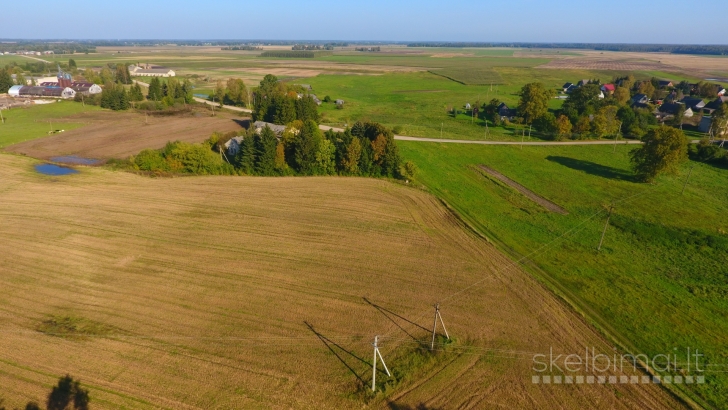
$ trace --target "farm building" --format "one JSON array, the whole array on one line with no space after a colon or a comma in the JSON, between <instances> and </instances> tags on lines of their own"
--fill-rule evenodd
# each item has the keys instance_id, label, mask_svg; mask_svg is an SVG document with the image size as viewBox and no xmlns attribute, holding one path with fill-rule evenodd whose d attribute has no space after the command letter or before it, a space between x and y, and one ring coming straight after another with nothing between
<instances>
[{"instance_id":1,"label":"farm building","mask_svg":"<svg viewBox=\"0 0 728 410\"><path fill-rule=\"evenodd\" d=\"M89 95L98 94L102 92L102 88L98 85L92 83L82 82L73 82L69 87L78 93L82 93L85 95ZM57 87L59 86L58 82L45 82L40 84L40 86L53 87Z\"/></svg>"},{"instance_id":2,"label":"farm building","mask_svg":"<svg viewBox=\"0 0 728 410\"><path fill-rule=\"evenodd\" d=\"M177 74L172 70L168 68L159 66L155 66L147 64L141 64L139 65L133 65L129 66L129 71L132 76L139 76L162 77L173 77Z\"/></svg>"},{"instance_id":3,"label":"farm building","mask_svg":"<svg viewBox=\"0 0 728 410\"><path fill-rule=\"evenodd\" d=\"M36 97L57 98L70 99L75 97L76 91L69 87L55 87L33 86L23 86L17 85L12 87L11 87L8 93L11 97Z\"/></svg>"},{"instance_id":4,"label":"farm building","mask_svg":"<svg viewBox=\"0 0 728 410\"><path fill-rule=\"evenodd\" d=\"M586 79L585 79L578 81L577 86L580 87L586 85L590 83L590 80Z\"/></svg>"},{"instance_id":5,"label":"farm building","mask_svg":"<svg viewBox=\"0 0 728 410\"><path fill-rule=\"evenodd\" d=\"M607 93L610 95L613 94L616 88L614 84L606 84L601 87L602 92Z\"/></svg>"},{"instance_id":6,"label":"farm building","mask_svg":"<svg viewBox=\"0 0 728 410\"><path fill-rule=\"evenodd\" d=\"M253 125L256 133L260 133L262 129L267 126L279 137L282 135L286 128L284 125L279 125L266 122L262 121L256 121Z\"/></svg>"},{"instance_id":7,"label":"farm building","mask_svg":"<svg viewBox=\"0 0 728 410\"><path fill-rule=\"evenodd\" d=\"M699 131L705 133L709 133L711 130L713 123L713 118L708 116L706 116L702 118L698 128ZM717 137L728 135L728 129L724 129L724 131L720 134L719 134L713 135Z\"/></svg>"}]
</instances>

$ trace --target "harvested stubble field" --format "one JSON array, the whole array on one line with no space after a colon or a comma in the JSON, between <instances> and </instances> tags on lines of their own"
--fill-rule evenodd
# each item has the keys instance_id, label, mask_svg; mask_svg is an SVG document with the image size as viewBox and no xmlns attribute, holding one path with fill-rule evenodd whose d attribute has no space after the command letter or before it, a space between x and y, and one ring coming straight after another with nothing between
<instances>
[{"instance_id":1,"label":"harvested stubble field","mask_svg":"<svg viewBox=\"0 0 728 410\"><path fill-rule=\"evenodd\" d=\"M31 159L1 154L0 163L0 287L0 382L8 406L39 399L59 375L70 373L90 388L94 408L361 408L364 402L371 407L482 408L486 407L551 408L673 408L681 405L655 385L532 385L532 352L583 352L588 345L605 352L612 349L578 317L522 271L508 268L508 259L460 225L437 199L420 191L381 180L350 178L277 178L201 177L154 179L91 167L72 177L48 177L33 173ZM413 352L431 324L432 303L440 300L449 332L458 340L435 358ZM371 338L382 334L381 351L400 383L371 398L361 386L371 383Z\"/></svg>"},{"instance_id":2,"label":"harvested stubble field","mask_svg":"<svg viewBox=\"0 0 728 410\"><path fill-rule=\"evenodd\" d=\"M218 114L215 118L206 112L192 113L170 116L147 116L134 112L121 113L106 111L93 111L72 115L54 121L59 126L67 122L74 124L85 124L83 127L43 138L26 141L5 148L6 151L43 159L59 156L73 155L85 158L104 159L128 157L148 148L155 149L162 148L168 141L201 142L209 137L213 131L228 132L242 129L242 119L228 114Z\"/></svg>"}]
</instances>

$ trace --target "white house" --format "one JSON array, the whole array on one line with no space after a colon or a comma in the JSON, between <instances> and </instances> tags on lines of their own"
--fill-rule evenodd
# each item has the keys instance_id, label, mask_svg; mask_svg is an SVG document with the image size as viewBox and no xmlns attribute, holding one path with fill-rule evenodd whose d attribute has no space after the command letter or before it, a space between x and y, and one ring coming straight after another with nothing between
<instances>
[{"instance_id":1,"label":"white house","mask_svg":"<svg viewBox=\"0 0 728 410\"><path fill-rule=\"evenodd\" d=\"M237 136L232 138L224 144L226 151L227 155L234 157L240 151L240 147L243 141L244 137L240 136Z\"/></svg>"}]
</instances>

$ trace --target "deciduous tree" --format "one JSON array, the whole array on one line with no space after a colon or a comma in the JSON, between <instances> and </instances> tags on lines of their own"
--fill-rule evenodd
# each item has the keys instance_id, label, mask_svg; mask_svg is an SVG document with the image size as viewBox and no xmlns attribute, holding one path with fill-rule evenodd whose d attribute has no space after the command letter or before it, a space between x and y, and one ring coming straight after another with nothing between
<instances>
[{"instance_id":1,"label":"deciduous tree","mask_svg":"<svg viewBox=\"0 0 728 410\"><path fill-rule=\"evenodd\" d=\"M571 135L572 129L572 125L568 117L564 115L560 115L556 121L556 140L563 140L569 138Z\"/></svg>"},{"instance_id":2,"label":"deciduous tree","mask_svg":"<svg viewBox=\"0 0 728 410\"><path fill-rule=\"evenodd\" d=\"M643 145L630 153L630 157L633 168L639 179L645 182L652 182L660 173L677 173L678 167L681 163L687 159L688 146L688 142L684 134L681 130L665 126L660 126L659 128L650 130L642 139Z\"/></svg>"},{"instance_id":3,"label":"deciduous tree","mask_svg":"<svg viewBox=\"0 0 728 410\"><path fill-rule=\"evenodd\" d=\"M518 115L524 118L525 122L529 124L544 115L548 110L548 105L549 101L555 94L554 90L546 89L543 84L539 82L526 84L520 91L520 99L518 107Z\"/></svg>"}]
</instances>

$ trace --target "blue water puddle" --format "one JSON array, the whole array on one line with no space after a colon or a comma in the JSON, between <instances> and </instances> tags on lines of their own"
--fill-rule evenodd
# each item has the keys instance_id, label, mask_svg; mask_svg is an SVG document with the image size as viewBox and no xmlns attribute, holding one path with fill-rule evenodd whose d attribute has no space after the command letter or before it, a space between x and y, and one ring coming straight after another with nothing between
<instances>
[{"instance_id":1,"label":"blue water puddle","mask_svg":"<svg viewBox=\"0 0 728 410\"><path fill-rule=\"evenodd\" d=\"M101 160L95 159L84 158L72 155L68 156L63 156L51 157L50 160L54 162L71 164L78 165L94 165L98 164L102 162Z\"/></svg>"},{"instance_id":2,"label":"blue water puddle","mask_svg":"<svg viewBox=\"0 0 728 410\"><path fill-rule=\"evenodd\" d=\"M193 94L194 97L202 98L204 99L208 99L209 97L209 95L205 94Z\"/></svg>"},{"instance_id":3,"label":"blue water puddle","mask_svg":"<svg viewBox=\"0 0 728 410\"><path fill-rule=\"evenodd\" d=\"M60 176L78 173L78 171L74 169L60 166L52 164L39 164L35 166L35 170L40 173L46 175L56 176Z\"/></svg>"}]
</instances>

